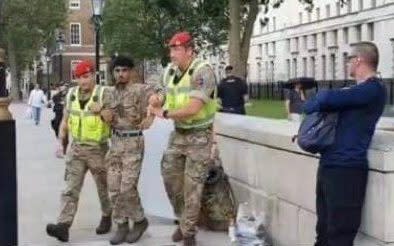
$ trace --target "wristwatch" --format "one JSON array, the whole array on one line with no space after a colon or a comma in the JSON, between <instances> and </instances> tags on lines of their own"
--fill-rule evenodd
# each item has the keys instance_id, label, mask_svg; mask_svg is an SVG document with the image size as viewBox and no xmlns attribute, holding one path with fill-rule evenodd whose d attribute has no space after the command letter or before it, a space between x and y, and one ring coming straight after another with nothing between
<instances>
[{"instance_id":1,"label":"wristwatch","mask_svg":"<svg viewBox=\"0 0 394 246\"><path fill-rule=\"evenodd\" d=\"M168 115L169 111L168 110L164 110L162 114L163 118L168 119Z\"/></svg>"}]
</instances>

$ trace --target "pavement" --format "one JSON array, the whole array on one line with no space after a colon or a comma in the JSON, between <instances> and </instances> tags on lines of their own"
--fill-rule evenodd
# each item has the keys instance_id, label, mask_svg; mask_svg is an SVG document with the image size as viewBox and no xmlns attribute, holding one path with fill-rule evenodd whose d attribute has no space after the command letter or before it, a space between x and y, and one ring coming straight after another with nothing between
<instances>
[{"instance_id":1,"label":"pavement","mask_svg":"<svg viewBox=\"0 0 394 246\"><path fill-rule=\"evenodd\" d=\"M76 245L81 246L100 246L109 245L108 241L111 234L99 236L95 234L95 228L98 224L101 217L97 193L90 173L86 176L84 186L82 190L77 214L70 231L70 243L61 243L45 234L46 223L55 222L59 211L61 191L64 187L64 159L58 159L55 155L57 144L54 133L50 127L50 120L53 116L51 109L44 109L40 125L35 126L32 120L27 118L25 114L27 107L24 103L10 105L10 109L16 122L17 146L18 196L18 226L19 245L34 246ZM182 245L171 242L171 235L176 227L173 223L173 215L171 207L167 199L160 174L160 160L167 143L168 137L172 127L169 121L156 121L151 129L145 132L146 139L145 159L139 185L140 194L144 208L150 222L150 226L139 242L132 245L141 246L169 246ZM206 231L200 231L197 237L198 246L221 246L230 245L226 233L217 233Z\"/></svg>"}]
</instances>

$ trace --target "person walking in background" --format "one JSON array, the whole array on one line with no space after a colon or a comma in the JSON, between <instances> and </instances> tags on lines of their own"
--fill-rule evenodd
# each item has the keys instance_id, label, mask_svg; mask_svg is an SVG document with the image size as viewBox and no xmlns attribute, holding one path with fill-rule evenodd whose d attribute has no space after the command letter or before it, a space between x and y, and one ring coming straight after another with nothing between
<instances>
[{"instance_id":1,"label":"person walking in background","mask_svg":"<svg viewBox=\"0 0 394 246\"><path fill-rule=\"evenodd\" d=\"M39 84L35 84L34 88L31 92L29 97L28 104L31 107L33 119L35 123L35 125L39 125L41 116L41 111L43 106L46 105L47 101L46 97L44 93L40 88Z\"/></svg>"},{"instance_id":2,"label":"person walking in background","mask_svg":"<svg viewBox=\"0 0 394 246\"><path fill-rule=\"evenodd\" d=\"M370 42L361 42L352 45L352 50L348 62L350 74L356 81L357 85L344 89L319 91L315 98L307 101L304 106L304 113L309 114L316 112L338 112L338 118L334 143L322 152L317 173L316 196L316 206L317 218L316 233L317 233L315 246L352 246L361 221L361 215L365 194L368 175L368 163L367 152L378 120L382 114L384 108L386 96L386 91L381 79L376 76L379 59L379 53L375 44Z\"/></svg>"},{"instance_id":3,"label":"person walking in background","mask_svg":"<svg viewBox=\"0 0 394 246\"><path fill-rule=\"evenodd\" d=\"M294 121L299 122L301 121L302 108L304 103L306 99L306 96L304 88L302 86L301 82L296 80L294 83L293 87L287 90L286 89L285 98L285 106L287 114L287 116L290 121Z\"/></svg>"},{"instance_id":4,"label":"person walking in background","mask_svg":"<svg viewBox=\"0 0 394 246\"><path fill-rule=\"evenodd\" d=\"M245 115L245 104L248 100L248 88L246 82L242 79L232 74L233 69L234 68L230 65L225 68L226 77L219 83L218 90L218 97L221 101L221 108L220 112L228 113L239 114Z\"/></svg>"}]
</instances>

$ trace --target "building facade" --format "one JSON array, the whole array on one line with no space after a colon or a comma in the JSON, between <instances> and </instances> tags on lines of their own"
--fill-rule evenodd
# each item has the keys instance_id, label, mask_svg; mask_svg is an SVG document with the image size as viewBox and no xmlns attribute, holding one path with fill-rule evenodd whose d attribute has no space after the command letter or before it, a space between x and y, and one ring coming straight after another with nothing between
<instances>
[{"instance_id":1,"label":"building facade","mask_svg":"<svg viewBox=\"0 0 394 246\"><path fill-rule=\"evenodd\" d=\"M73 76L72 71L75 65L80 61L84 59L88 59L95 62L95 28L92 19L92 8L91 1L87 0L69 0L67 1L69 12L68 17L63 29L59 31L57 39L64 39L64 50L58 49L52 55L51 61L52 65L52 72L56 75L54 76L59 81L71 82L75 79ZM100 51L100 67L101 81L106 81L106 71L107 67L106 59L104 59L102 49Z\"/></svg>"},{"instance_id":2,"label":"building facade","mask_svg":"<svg viewBox=\"0 0 394 246\"><path fill-rule=\"evenodd\" d=\"M284 1L280 8L270 10L265 16L262 11L258 16L254 26L248 62L248 76L247 80L251 83L260 82L270 82L287 80L291 78L304 76L313 77L319 80L340 80L349 79L348 70L346 63L350 50L351 44L361 41L371 41L377 44L380 54L379 72L383 78L392 78L394 73L394 0L350 0L343 6L339 1L329 0L314 0L314 8L310 11L306 10L306 5L302 5L299 1ZM223 54L222 58L218 57L212 60L216 70L220 70L221 64L227 60ZM268 17L268 24L264 25L259 21Z\"/></svg>"}]
</instances>

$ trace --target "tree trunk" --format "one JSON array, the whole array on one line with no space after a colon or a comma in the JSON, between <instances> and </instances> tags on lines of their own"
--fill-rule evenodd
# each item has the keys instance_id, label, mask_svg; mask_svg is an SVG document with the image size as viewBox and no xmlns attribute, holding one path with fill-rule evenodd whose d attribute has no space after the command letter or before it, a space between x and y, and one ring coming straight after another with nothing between
<instances>
[{"instance_id":1,"label":"tree trunk","mask_svg":"<svg viewBox=\"0 0 394 246\"><path fill-rule=\"evenodd\" d=\"M229 0L230 19L229 42L229 49L230 63L234 68L233 73L239 77L246 78L247 74L247 63L249 54L250 42L253 32L253 27L259 11L259 5L258 0L251 0L249 3L249 9L245 26L241 28L241 5L242 5L240 0Z\"/></svg>"},{"instance_id":2,"label":"tree trunk","mask_svg":"<svg viewBox=\"0 0 394 246\"><path fill-rule=\"evenodd\" d=\"M243 78L247 78L247 65L249 54L251 38L253 34L253 29L259 10L259 5L258 0L251 0L249 6L248 18L247 18L243 32L240 50L241 57L240 62L241 60L240 67L240 71L239 71Z\"/></svg>"},{"instance_id":3,"label":"tree trunk","mask_svg":"<svg viewBox=\"0 0 394 246\"><path fill-rule=\"evenodd\" d=\"M17 67L16 60L16 56L14 47L14 43L10 40L8 42L8 48L9 60L11 79L11 89L10 96L12 99L13 100L17 100L19 97L19 85Z\"/></svg>"},{"instance_id":4,"label":"tree trunk","mask_svg":"<svg viewBox=\"0 0 394 246\"><path fill-rule=\"evenodd\" d=\"M229 0L229 12L230 16L229 21L230 21L229 34L229 39L228 37L229 43L228 49L229 55L229 64L233 66L233 73L238 76L243 76L241 69L242 66L241 61L241 27L240 20L241 4L240 0Z\"/></svg>"}]
</instances>

